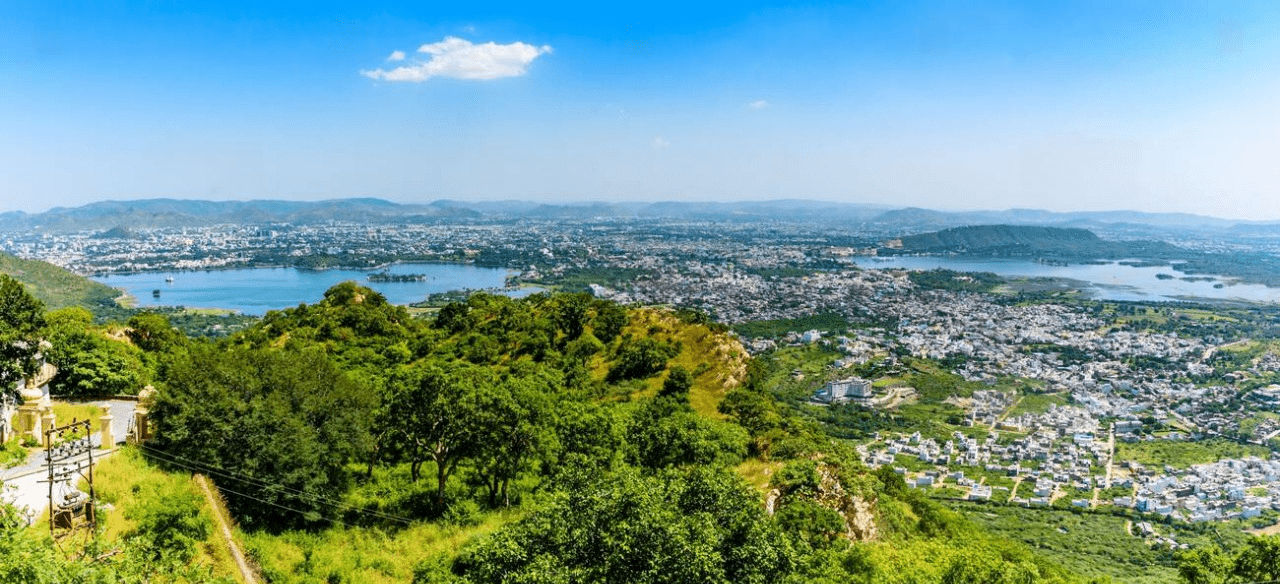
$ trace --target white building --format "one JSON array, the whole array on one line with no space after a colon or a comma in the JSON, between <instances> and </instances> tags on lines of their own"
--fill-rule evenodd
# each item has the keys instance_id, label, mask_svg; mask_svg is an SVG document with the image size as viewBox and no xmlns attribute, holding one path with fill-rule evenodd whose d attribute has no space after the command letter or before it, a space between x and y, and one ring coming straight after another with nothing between
<instances>
[{"instance_id":1,"label":"white building","mask_svg":"<svg viewBox=\"0 0 1280 584\"><path fill-rule=\"evenodd\" d=\"M870 381L858 378L849 378L828 382L815 396L815 400L824 403L843 403L847 401L852 401L865 404L870 402L874 392Z\"/></svg>"}]
</instances>

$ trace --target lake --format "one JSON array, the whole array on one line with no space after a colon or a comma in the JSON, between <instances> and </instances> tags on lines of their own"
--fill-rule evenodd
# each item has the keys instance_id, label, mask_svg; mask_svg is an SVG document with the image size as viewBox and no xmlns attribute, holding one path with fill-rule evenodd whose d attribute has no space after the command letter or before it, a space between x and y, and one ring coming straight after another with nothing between
<instances>
[{"instance_id":1,"label":"lake","mask_svg":"<svg viewBox=\"0 0 1280 584\"><path fill-rule=\"evenodd\" d=\"M509 270L460 264L424 263L407 263L392 265L386 270L392 274L421 274L427 277L422 281L400 282L371 282L368 277L382 270L333 269L327 270L307 270L292 268L256 268L198 271L168 271L110 275L92 279L127 292L134 297L139 307L160 306L184 306L190 308L218 308L235 310L244 314L261 315L269 310L293 307L301 303L315 304L321 300L325 291L337 283L350 280L378 291L392 303L403 305L421 301L429 294L464 289L489 289L503 287ZM512 293L518 295L539 291L535 289L523 289ZM160 297L153 296L153 290L160 290Z\"/></svg>"},{"instance_id":2,"label":"lake","mask_svg":"<svg viewBox=\"0 0 1280 584\"><path fill-rule=\"evenodd\" d=\"M423 274L426 280L410 282L372 282L367 277L381 270L303 270L292 268L257 268L224 270L152 272L94 277L97 281L124 290L136 298L138 307L167 306L229 309L258 316L270 310L317 303L330 286L350 279L382 293L390 302L403 305L421 301L429 294L464 289L490 289L503 287L509 270L461 264L408 263L390 266L390 274ZM959 271L990 272L1005 276L1058 278L1079 281L1081 290L1095 299L1145 301L1193 300L1204 299L1273 303L1280 302L1280 288L1234 283L1231 279L1215 277L1205 281L1189 281L1170 267L1136 267L1113 262L1098 264L1049 265L1025 260L982 259L947 256L858 258L858 265L872 269L897 268L924 270L942 268ZM517 296L539 291L535 288L512 292ZM1169 279L1156 278L1158 273L1173 276ZM160 289L160 297L154 297L151 291Z\"/></svg>"},{"instance_id":3,"label":"lake","mask_svg":"<svg viewBox=\"0 0 1280 584\"><path fill-rule=\"evenodd\" d=\"M1071 279L1081 282L1081 291L1094 298L1109 300L1148 301L1199 300L1205 299L1271 303L1280 302L1280 289L1257 284L1241 284L1230 278L1204 275L1191 276L1195 281L1184 280L1188 275L1175 271L1171 266L1137 267L1114 262L1095 264L1050 265L1027 260L1014 260L966 258L950 256L910 256L904 257L859 258L857 262L861 267L874 269L895 268L926 270L938 268L971 272L990 272L1003 276L1018 276ZM1173 277L1165 279L1158 278L1157 273Z\"/></svg>"}]
</instances>

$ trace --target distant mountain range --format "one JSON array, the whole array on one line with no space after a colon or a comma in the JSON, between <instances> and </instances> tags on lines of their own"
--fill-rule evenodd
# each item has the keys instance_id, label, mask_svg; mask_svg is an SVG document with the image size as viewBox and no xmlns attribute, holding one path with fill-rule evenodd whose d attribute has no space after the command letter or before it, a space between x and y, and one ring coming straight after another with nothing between
<instances>
[{"instance_id":1,"label":"distant mountain range","mask_svg":"<svg viewBox=\"0 0 1280 584\"><path fill-rule=\"evenodd\" d=\"M371 223L414 221L431 222L458 220L515 219L668 218L722 221L799 221L910 233L918 233L968 225L1014 224L1088 228L1111 232L1134 228L1146 231L1193 229L1236 232L1242 235L1280 233L1280 224L1244 222L1187 214L1126 211L1061 213L1026 209L995 211L950 212L923 209L800 200L729 202L595 202L554 204L525 201L478 201L440 200L423 204L401 204L374 198L353 198L310 202L265 200L243 201L215 201L160 199L99 202L73 208L57 208L41 213L11 212L0 214L0 230L58 232L121 229L110 236L121 236L137 229L233 224L276 223L306 224L353 220Z\"/></svg>"},{"instance_id":2,"label":"distant mountain range","mask_svg":"<svg viewBox=\"0 0 1280 584\"><path fill-rule=\"evenodd\" d=\"M73 208L56 208L37 214L14 212L0 214L0 229L63 232L69 231L187 227L228 224L289 223L302 224L352 220L374 222L398 220L480 217L479 213L458 207L427 205L404 205L378 199L364 198L310 202L288 201L216 201L157 199L130 201L104 201Z\"/></svg>"}]
</instances>

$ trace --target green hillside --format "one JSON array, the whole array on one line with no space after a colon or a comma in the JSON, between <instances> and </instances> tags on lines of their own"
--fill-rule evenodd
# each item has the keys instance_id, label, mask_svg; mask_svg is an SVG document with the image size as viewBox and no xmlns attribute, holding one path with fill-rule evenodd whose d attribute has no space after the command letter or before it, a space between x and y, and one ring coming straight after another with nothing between
<instances>
[{"instance_id":1,"label":"green hillside","mask_svg":"<svg viewBox=\"0 0 1280 584\"><path fill-rule=\"evenodd\" d=\"M480 293L442 307L433 321L418 320L370 290L349 282L331 288L320 303L268 313L260 322L218 344L195 344L174 354L156 384L160 391L152 408L155 438L144 446L149 456L175 473L204 467L213 471L250 554L270 582L685 582L839 582L1074 583L1085 582L1017 543L991 536L906 484L892 469L869 470L850 447L775 399L760 370L723 328L694 314L622 306L580 294L536 294L519 300Z\"/></svg>"},{"instance_id":2,"label":"green hillside","mask_svg":"<svg viewBox=\"0 0 1280 584\"><path fill-rule=\"evenodd\" d=\"M1167 243L1159 241L1105 241L1086 229L1014 225L976 225L946 229L936 232L910 235L900 238L902 253L957 253L988 257L1012 257L1035 256L1094 259L1141 258L1174 258L1188 255L1186 251ZM886 248L885 253L894 253Z\"/></svg>"},{"instance_id":3,"label":"green hillside","mask_svg":"<svg viewBox=\"0 0 1280 584\"><path fill-rule=\"evenodd\" d=\"M5 273L23 283L31 294L43 302L48 310L72 306L81 306L96 312L100 308L116 306L115 300L121 293L110 287L75 274L67 270L39 260L27 260L0 253L0 273Z\"/></svg>"},{"instance_id":4,"label":"green hillside","mask_svg":"<svg viewBox=\"0 0 1280 584\"><path fill-rule=\"evenodd\" d=\"M145 581L111 577L175 575L158 581L215 584L231 582L231 565L210 538L209 519L191 484L216 485L242 548L266 581L276 583L342 582L475 584L497 582L1090 584L1132 582L1171 584L1183 568L1250 574L1250 545L1194 526L1159 525L1196 547L1196 556L1155 548L1125 532L1126 521L1159 521L1149 516L1039 510L941 499L953 490L911 488L891 466L865 467L849 438L872 428L853 411L795 403L812 392L790 373L800 369L816 378L819 371L783 356L749 358L724 327L698 314L620 305L581 294L536 294L520 299L480 293L442 307L431 321L417 317L371 290L349 281L330 288L319 303L270 312L245 329L218 341L187 339L161 315L135 315L119 332L128 348L109 352L83 310L50 315L55 364L80 376L64 380L92 390L128 363L159 390L149 405L152 437L122 457L114 476L150 476L147 485L112 485L105 546L122 552L94 564L51 558L13 582ZM977 387L925 360L905 359L897 381L917 388L920 398L880 420L952 434L953 395L968 395ZM45 528L23 529L0 504L0 574L27 561L47 538ZM64 574L91 568L102 572L99 580L75 579ZM171 512L155 502L186 501Z\"/></svg>"}]
</instances>

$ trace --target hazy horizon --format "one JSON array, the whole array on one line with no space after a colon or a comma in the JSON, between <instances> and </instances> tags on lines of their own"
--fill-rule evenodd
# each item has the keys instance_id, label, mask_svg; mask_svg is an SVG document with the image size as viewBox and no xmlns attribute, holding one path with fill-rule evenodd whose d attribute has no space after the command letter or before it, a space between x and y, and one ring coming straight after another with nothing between
<instances>
[{"instance_id":1,"label":"hazy horizon","mask_svg":"<svg viewBox=\"0 0 1280 584\"><path fill-rule=\"evenodd\" d=\"M359 200L375 200L402 205L429 205L442 202L453 202L467 204L537 204L571 206L608 205L612 204L629 205L656 205L669 203L743 205L793 202L797 203L845 205L889 211L915 209L945 213L1047 212L1066 215L1091 213L1108 214L1139 213L1153 215L1183 215L1243 223L1270 223L1276 220L1224 216L1174 211L1166 212L1119 208L1092 210L1065 210L1057 211L1041 208L1019 207L997 208L957 208L925 207L849 201L796 198L707 200L692 198L683 200L667 199L636 199L618 200L596 199L566 199L554 200L512 197L500 198L476 198L466 199L445 197L436 199L417 201L396 200L372 195L343 197L278 199L274 198L231 198L217 199L170 197L154 197L131 199L104 199L73 206L51 206L33 211L14 208L0 208L0 213L21 212L33 215L64 209L73 209L97 204L116 203L126 204L153 201L178 201L226 203L271 202L314 203Z\"/></svg>"},{"instance_id":2,"label":"hazy horizon","mask_svg":"<svg viewBox=\"0 0 1280 584\"><path fill-rule=\"evenodd\" d=\"M0 32L0 209L36 212L98 201L162 198L209 200L318 200L366 196L413 204L443 199L566 202L811 200L953 211L1023 209L1184 213L1240 220L1280 220L1280 69L1280 4L1272 2L974 2L871 2L853 6L760 3L721 5L662 4L596 10L505 4L426 6L393 2L282 5L239 2L158 2L137 6L19 1L10 6Z\"/></svg>"}]
</instances>

